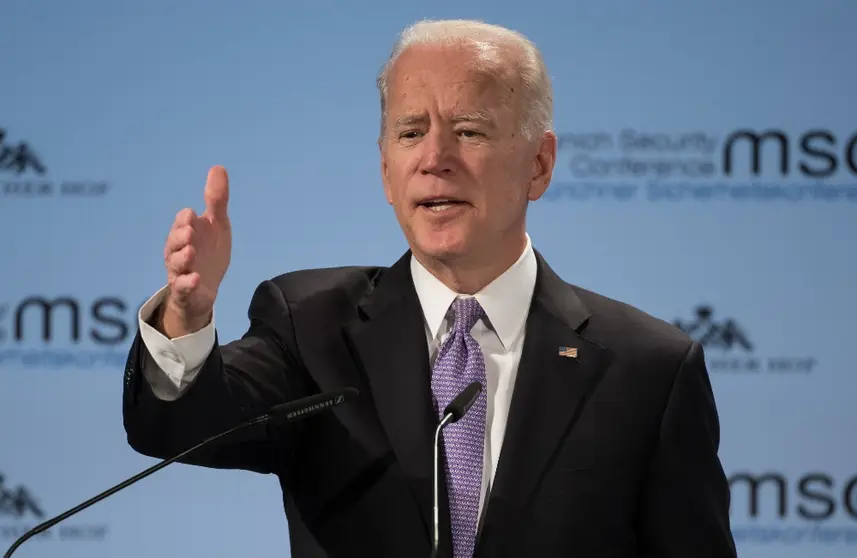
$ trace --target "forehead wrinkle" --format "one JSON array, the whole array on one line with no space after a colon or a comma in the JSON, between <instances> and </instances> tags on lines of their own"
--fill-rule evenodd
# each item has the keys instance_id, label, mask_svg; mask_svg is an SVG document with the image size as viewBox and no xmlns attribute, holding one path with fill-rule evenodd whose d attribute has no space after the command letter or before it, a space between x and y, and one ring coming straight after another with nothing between
<instances>
[{"instance_id":1,"label":"forehead wrinkle","mask_svg":"<svg viewBox=\"0 0 857 558\"><path fill-rule=\"evenodd\" d=\"M458 121L470 119L499 125L500 112L518 112L522 91L513 53L503 46L470 44L449 48L428 47L429 51L414 46L410 53L404 53L391 70L389 86L389 116L393 117L393 127L400 127L429 121L428 111L437 110ZM414 58L423 60L428 51L444 60L438 65L452 65L450 75L438 75L436 67L429 65L413 65ZM426 90L430 93L430 99L420 99ZM420 106L427 100L431 106L427 109ZM394 112L401 112L397 118Z\"/></svg>"}]
</instances>

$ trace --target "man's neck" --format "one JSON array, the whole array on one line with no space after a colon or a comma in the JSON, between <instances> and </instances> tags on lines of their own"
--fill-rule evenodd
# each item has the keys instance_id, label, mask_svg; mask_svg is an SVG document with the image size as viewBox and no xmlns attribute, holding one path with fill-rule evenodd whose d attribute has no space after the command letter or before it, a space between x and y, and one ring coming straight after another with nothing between
<instances>
[{"instance_id":1,"label":"man's neck","mask_svg":"<svg viewBox=\"0 0 857 558\"><path fill-rule=\"evenodd\" d=\"M471 295L480 291L511 267L520 257L527 245L527 240L525 235L516 245L482 255L477 258L467 256L446 260L440 260L413 253L418 261L434 276L451 290L457 293Z\"/></svg>"}]
</instances>

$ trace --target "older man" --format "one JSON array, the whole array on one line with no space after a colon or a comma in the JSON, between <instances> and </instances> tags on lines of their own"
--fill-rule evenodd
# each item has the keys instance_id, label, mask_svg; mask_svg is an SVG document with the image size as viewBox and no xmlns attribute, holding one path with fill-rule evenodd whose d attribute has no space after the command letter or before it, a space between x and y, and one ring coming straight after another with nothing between
<instances>
[{"instance_id":1,"label":"older man","mask_svg":"<svg viewBox=\"0 0 857 558\"><path fill-rule=\"evenodd\" d=\"M124 396L125 425L131 447L148 456L167 457L278 403L341 386L356 386L361 394L353 403L291 425L247 431L189 459L188 463L277 474L281 482L294 557L419 557L431 553L432 437L441 411L462 388L475 380L486 386L466 417L444 430L441 481L441 557L577 557L726 558L736 556L728 518L729 489L718 457L718 418L700 346L673 327L631 307L563 282L532 246L525 227L527 206L547 190L555 162L556 136L551 132L552 92L547 72L537 49L519 33L474 21L422 22L405 30L379 80L382 114L380 147L382 184L411 249L389 268L357 267L295 271L261 282L251 299L248 329L241 339L222 345L215 336L213 305L231 256L227 171L213 167L205 184L205 213L179 212L165 246L167 285L142 308L140 330L129 355Z\"/></svg>"}]
</instances>

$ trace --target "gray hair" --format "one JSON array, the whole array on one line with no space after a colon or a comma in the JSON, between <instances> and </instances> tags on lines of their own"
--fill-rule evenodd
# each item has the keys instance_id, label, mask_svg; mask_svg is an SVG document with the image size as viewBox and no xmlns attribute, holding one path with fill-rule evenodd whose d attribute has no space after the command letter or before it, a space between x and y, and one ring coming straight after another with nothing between
<instances>
[{"instance_id":1,"label":"gray hair","mask_svg":"<svg viewBox=\"0 0 857 558\"><path fill-rule=\"evenodd\" d=\"M520 53L510 62L523 84L523 108L521 131L526 138L533 139L553 128L553 97L551 81L541 53L533 43L521 33L500 26L472 20L423 20L408 27L401 34L379 75L376 83L380 94L381 114L381 135L384 135L387 116L388 75L394 63L406 49L414 45L445 45L470 42L475 45L493 47L511 47Z\"/></svg>"}]
</instances>

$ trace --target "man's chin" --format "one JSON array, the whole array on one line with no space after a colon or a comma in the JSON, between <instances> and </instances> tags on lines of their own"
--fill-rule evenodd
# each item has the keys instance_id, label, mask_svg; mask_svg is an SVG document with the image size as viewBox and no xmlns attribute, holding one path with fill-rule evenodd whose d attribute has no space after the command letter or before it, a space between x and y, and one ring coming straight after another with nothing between
<instances>
[{"instance_id":1,"label":"man's chin","mask_svg":"<svg viewBox=\"0 0 857 558\"><path fill-rule=\"evenodd\" d=\"M452 261L466 256L469 252L469 243L463 238L447 235L427 235L427 237L418 239L416 243L417 250L423 255L429 258L439 261Z\"/></svg>"}]
</instances>

